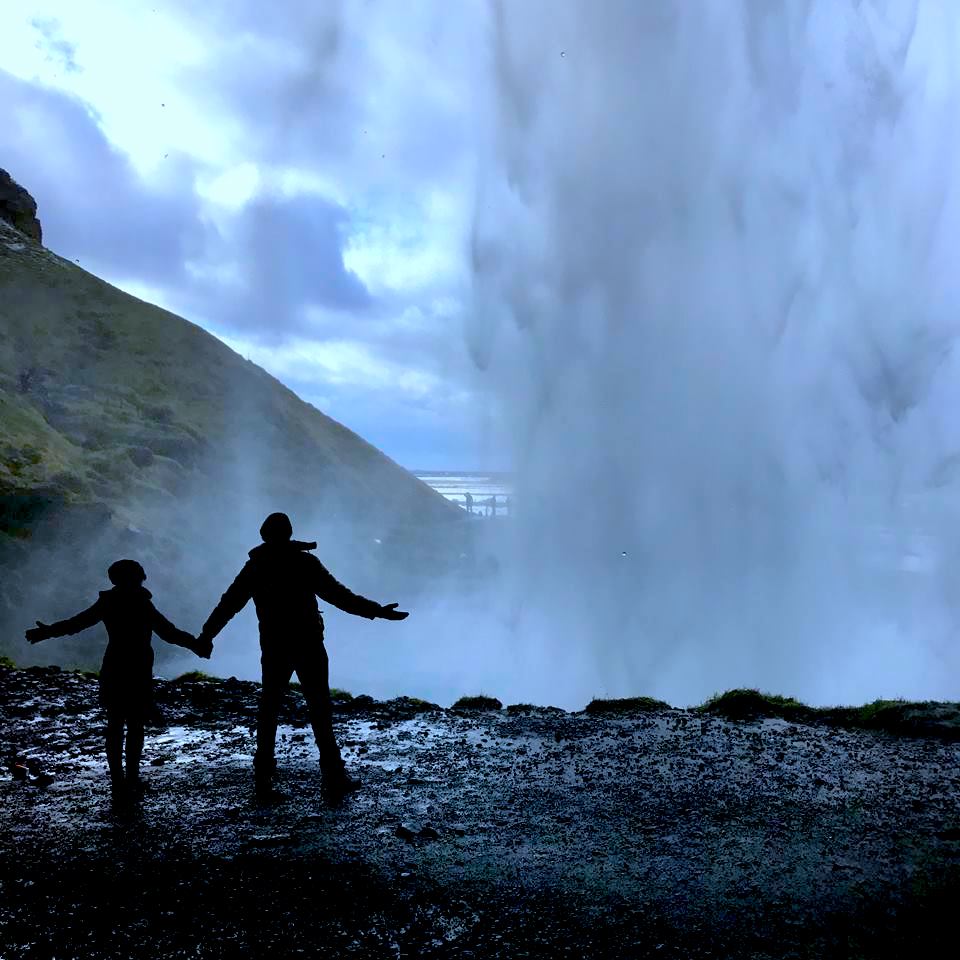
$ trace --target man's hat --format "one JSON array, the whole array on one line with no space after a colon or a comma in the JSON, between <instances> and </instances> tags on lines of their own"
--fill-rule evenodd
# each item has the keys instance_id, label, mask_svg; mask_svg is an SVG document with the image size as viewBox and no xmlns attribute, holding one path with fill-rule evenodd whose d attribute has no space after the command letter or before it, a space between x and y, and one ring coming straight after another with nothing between
<instances>
[{"instance_id":1,"label":"man's hat","mask_svg":"<svg viewBox=\"0 0 960 960\"><path fill-rule=\"evenodd\" d=\"M260 535L264 542L269 543L287 541L291 539L293 531L291 522L287 514L277 512L269 515L263 523L260 529Z\"/></svg>"}]
</instances>

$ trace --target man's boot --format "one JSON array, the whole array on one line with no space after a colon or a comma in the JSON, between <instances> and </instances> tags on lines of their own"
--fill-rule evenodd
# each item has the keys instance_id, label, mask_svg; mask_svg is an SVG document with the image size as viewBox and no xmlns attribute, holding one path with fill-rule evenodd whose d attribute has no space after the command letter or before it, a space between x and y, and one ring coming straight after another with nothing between
<instances>
[{"instance_id":1,"label":"man's boot","mask_svg":"<svg viewBox=\"0 0 960 960\"><path fill-rule=\"evenodd\" d=\"M276 769L276 763L273 758L261 759L255 756L254 771L254 780L255 798L257 803L265 805L281 802L286 799L286 795L276 788L274 781Z\"/></svg>"},{"instance_id":2,"label":"man's boot","mask_svg":"<svg viewBox=\"0 0 960 960\"><path fill-rule=\"evenodd\" d=\"M360 789L363 782L358 778L354 778L348 775L342 763L325 767L321 764L322 778L321 793L328 802L336 803L344 799L347 795Z\"/></svg>"}]
</instances>

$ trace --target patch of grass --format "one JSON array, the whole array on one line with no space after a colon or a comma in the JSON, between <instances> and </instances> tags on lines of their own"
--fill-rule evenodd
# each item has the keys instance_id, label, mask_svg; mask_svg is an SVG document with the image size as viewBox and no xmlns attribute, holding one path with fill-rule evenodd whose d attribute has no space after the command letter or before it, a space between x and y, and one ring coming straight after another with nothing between
<instances>
[{"instance_id":1,"label":"patch of grass","mask_svg":"<svg viewBox=\"0 0 960 960\"><path fill-rule=\"evenodd\" d=\"M736 689L714 696L695 709L701 712L723 717L730 720L751 720L775 716L791 722L812 723L850 729L867 729L908 736L934 736L960 741L960 703L912 702L900 699L879 699L859 707L812 707L792 698L760 692L754 689Z\"/></svg>"},{"instance_id":2,"label":"patch of grass","mask_svg":"<svg viewBox=\"0 0 960 960\"><path fill-rule=\"evenodd\" d=\"M177 683L188 682L194 682L217 683L221 682L221 678L213 676L198 670L186 672L175 678L173 682Z\"/></svg>"},{"instance_id":3,"label":"patch of grass","mask_svg":"<svg viewBox=\"0 0 960 960\"><path fill-rule=\"evenodd\" d=\"M859 707L842 707L824 708L817 711L818 717L827 723L841 726L882 731L893 734L919 736L936 736L951 739L960 739L960 704L945 702L913 702L900 699L893 700L880 699Z\"/></svg>"},{"instance_id":4,"label":"patch of grass","mask_svg":"<svg viewBox=\"0 0 960 960\"><path fill-rule=\"evenodd\" d=\"M879 699L855 709L858 722L867 725L881 721L892 715L899 715L905 706L923 707L927 704L910 704L902 699L891 700Z\"/></svg>"},{"instance_id":5,"label":"patch of grass","mask_svg":"<svg viewBox=\"0 0 960 960\"><path fill-rule=\"evenodd\" d=\"M432 709L438 708L438 705L430 701L417 697L405 697L404 699L410 704L414 706Z\"/></svg>"},{"instance_id":6,"label":"patch of grass","mask_svg":"<svg viewBox=\"0 0 960 960\"><path fill-rule=\"evenodd\" d=\"M733 720L738 720L775 717L793 721L808 721L814 719L815 709L792 698L760 692L760 690L740 688L713 696L695 710Z\"/></svg>"},{"instance_id":7,"label":"patch of grass","mask_svg":"<svg viewBox=\"0 0 960 960\"><path fill-rule=\"evenodd\" d=\"M525 714L535 712L557 714L563 714L567 712L559 707L551 706L543 706L526 703L509 704L505 709L509 715Z\"/></svg>"},{"instance_id":8,"label":"patch of grass","mask_svg":"<svg viewBox=\"0 0 960 960\"><path fill-rule=\"evenodd\" d=\"M401 696L386 702L386 707L419 713L435 711L443 709L437 704L432 702L418 697Z\"/></svg>"},{"instance_id":9,"label":"patch of grass","mask_svg":"<svg viewBox=\"0 0 960 960\"><path fill-rule=\"evenodd\" d=\"M472 696L465 696L460 698L453 704L452 709L473 710L498 710L502 709L503 705L499 699L482 694Z\"/></svg>"},{"instance_id":10,"label":"patch of grass","mask_svg":"<svg viewBox=\"0 0 960 960\"><path fill-rule=\"evenodd\" d=\"M15 662L9 657L4 655L0 655L0 668L11 669L17 669Z\"/></svg>"},{"instance_id":11,"label":"patch of grass","mask_svg":"<svg viewBox=\"0 0 960 960\"><path fill-rule=\"evenodd\" d=\"M656 711L671 708L670 704L658 699L645 696L615 699L594 699L585 707L585 712L589 714L598 715Z\"/></svg>"},{"instance_id":12,"label":"patch of grass","mask_svg":"<svg viewBox=\"0 0 960 960\"><path fill-rule=\"evenodd\" d=\"M917 703L911 703L902 699L879 699L859 707L836 707L822 708L817 711L825 721L839 725L875 729L886 729L901 723L908 708L921 709L929 705Z\"/></svg>"},{"instance_id":13,"label":"patch of grass","mask_svg":"<svg viewBox=\"0 0 960 960\"><path fill-rule=\"evenodd\" d=\"M347 702L354 700L353 694L348 691L331 687L330 690L330 696L332 701Z\"/></svg>"}]
</instances>

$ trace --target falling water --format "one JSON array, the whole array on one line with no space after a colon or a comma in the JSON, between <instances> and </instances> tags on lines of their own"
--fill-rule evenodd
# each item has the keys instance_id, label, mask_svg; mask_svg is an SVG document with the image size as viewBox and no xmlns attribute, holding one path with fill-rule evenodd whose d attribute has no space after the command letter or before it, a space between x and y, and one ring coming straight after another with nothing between
<instances>
[{"instance_id":1,"label":"falling water","mask_svg":"<svg viewBox=\"0 0 960 960\"><path fill-rule=\"evenodd\" d=\"M562 3L532 0L492 8L488 110L478 107L486 141L473 232L474 303L469 344L515 450L517 516L503 557L496 622L513 640L509 668L558 702L647 692L683 704L732 686L755 686L817 702L860 702L882 696L960 699L960 363L955 349L960 300L957 124L960 14L951 4L841 0Z\"/></svg>"}]
</instances>

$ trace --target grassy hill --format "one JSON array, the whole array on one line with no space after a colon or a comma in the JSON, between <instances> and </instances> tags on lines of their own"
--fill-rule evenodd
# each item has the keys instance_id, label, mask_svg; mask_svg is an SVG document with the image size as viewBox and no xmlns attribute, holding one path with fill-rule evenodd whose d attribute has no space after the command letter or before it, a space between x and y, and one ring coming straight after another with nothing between
<instances>
[{"instance_id":1,"label":"grassy hill","mask_svg":"<svg viewBox=\"0 0 960 960\"><path fill-rule=\"evenodd\" d=\"M0 651L20 644L8 638L37 617L49 618L74 609L80 596L91 600L103 582L104 564L121 555L135 556L181 598L183 610L206 607L210 593L193 603L185 585L233 572L257 538L258 522L273 509L291 513L297 537L321 540L321 555L370 585L414 572L426 577L461 549L462 513L359 436L306 403L271 376L192 323L123 292L60 257L0 220Z\"/></svg>"}]
</instances>

